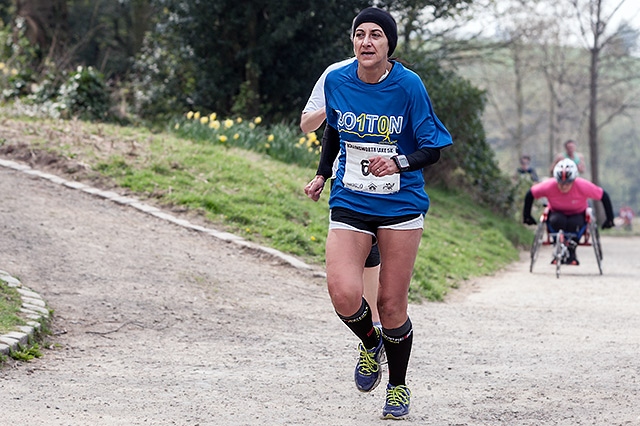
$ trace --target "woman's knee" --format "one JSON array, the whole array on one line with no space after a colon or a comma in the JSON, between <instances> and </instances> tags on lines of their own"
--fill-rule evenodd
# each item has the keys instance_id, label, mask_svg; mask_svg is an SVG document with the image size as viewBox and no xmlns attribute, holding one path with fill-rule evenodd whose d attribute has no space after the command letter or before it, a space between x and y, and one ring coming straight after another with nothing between
<instances>
[{"instance_id":1,"label":"woman's knee","mask_svg":"<svg viewBox=\"0 0 640 426\"><path fill-rule=\"evenodd\" d=\"M328 281L328 291L333 305L336 311L340 314L346 316L352 315L354 313L360 308L362 302L363 294L362 287L358 291L358 286L350 285L340 281Z\"/></svg>"}]
</instances>

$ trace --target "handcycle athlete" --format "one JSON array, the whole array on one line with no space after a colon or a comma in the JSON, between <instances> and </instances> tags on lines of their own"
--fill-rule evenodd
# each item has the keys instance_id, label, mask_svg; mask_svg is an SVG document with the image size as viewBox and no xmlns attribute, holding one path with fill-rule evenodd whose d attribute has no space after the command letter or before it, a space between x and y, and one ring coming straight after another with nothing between
<instances>
[{"instance_id":1,"label":"handcycle athlete","mask_svg":"<svg viewBox=\"0 0 640 426\"><path fill-rule=\"evenodd\" d=\"M606 219L602 225L602 229L607 229L614 226L614 218L612 206L608 193L602 188L585 179L578 177L577 165L571 159L564 159L557 163L553 171L553 179L549 179L532 186L525 196L523 211L523 220L525 224L536 225L536 220L531 216L532 200L547 197L549 212L547 225L549 232L557 232L561 230L567 234L569 254L564 263L571 265L580 265L576 255L580 231L585 225L585 213L588 207L588 199L601 200L605 209ZM551 263L557 262L555 256Z\"/></svg>"}]
</instances>

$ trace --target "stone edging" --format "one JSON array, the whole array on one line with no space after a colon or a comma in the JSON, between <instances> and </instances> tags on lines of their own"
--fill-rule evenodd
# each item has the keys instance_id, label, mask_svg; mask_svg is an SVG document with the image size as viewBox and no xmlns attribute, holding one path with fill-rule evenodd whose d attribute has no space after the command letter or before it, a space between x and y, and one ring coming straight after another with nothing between
<instances>
[{"instance_id":1,"label":"stone edging","mask_svg":"<svg viewBox=\"0 0 640 426\"><path fill-rule=\"evenodd\" d=\"M15 330L0 336L0 354L9 355L11 351L17 350L19 345L26 346L29 341L29 337L41 329L43 322L49 319L49 311L46 307L46 303L42 299L39 294L23 286L19 280L4 271L0 270L0 280L6 282L8 286L16 289L21 296L22 302L20 312L27 318L26 325L16 326Z\"/></svg>"}]
</instances>

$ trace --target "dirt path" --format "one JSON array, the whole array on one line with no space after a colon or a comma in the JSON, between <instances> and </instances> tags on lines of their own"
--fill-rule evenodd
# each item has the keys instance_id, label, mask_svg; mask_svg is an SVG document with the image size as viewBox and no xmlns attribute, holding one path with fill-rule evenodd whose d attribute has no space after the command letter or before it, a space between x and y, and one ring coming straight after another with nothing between
<instances>
[{"instance_id":1,"label":"dirt path","mask_svg":"<svg viewBox=\"0 0 640 426\"><path fill-rule=\"evenodd\" d=\"M351 380L356 355L354 339L333 313L322 278L207 236L97 197L0 167L0 268L18 277L24 285L40 293L54 311L55 349L45 351L45 358L0 370L0 416L3 424L22 425L369 425L378 423L384 396L382 386L370 394L359 394ZM408 383L414 393L410 423L436 425L640 425L640 263L640 240L603 238L605 275L599 276L591 248L580 248L581 267L565 267L563 277L556 279L543 251L535 274L529 274L527 262L517 263L496 276L470 282L444 302L410 306L415 336Z\"/></svg>"}]
</instances>

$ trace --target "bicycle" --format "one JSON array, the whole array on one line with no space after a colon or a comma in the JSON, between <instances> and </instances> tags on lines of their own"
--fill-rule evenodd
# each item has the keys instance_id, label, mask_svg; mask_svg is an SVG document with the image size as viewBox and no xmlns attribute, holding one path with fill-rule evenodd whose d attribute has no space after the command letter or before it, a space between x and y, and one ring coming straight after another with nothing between
<instances>
[{"instance_id":1,"label":"bicycle","mask_svg":"<svg viewBox=\"0 0 640 426\"><path fill-rule=\"evenodd\" d=\"M533 268L539 253L540 247L544 245L553 245L552 253L556 269L556 277L559 278L561 265L566 263L569 255L569 244L575 244L578 246L593 246L600 275L603 274L601 262L603 257L599 234L595 218L592 213L592 209L588 208L585 212L585 223L581 228L578 233L568 233L561 230L556 232L550 229L548 222L549 210L547 206L541 216L534 237L530 251L531 262L530 265L530 272L533 273Z\"/></svg>"}]
</instances>

